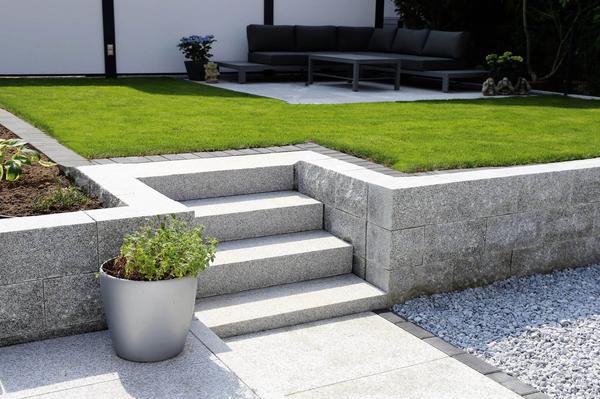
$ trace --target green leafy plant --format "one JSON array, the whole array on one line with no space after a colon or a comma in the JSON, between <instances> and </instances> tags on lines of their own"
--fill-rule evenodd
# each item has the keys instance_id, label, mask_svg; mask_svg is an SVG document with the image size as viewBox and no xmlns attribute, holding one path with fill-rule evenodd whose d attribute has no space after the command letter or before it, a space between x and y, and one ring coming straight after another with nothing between
<instances>
[{"instance_id":1,"label":"green leafy plant","mask_svg":"<svg viewBox=\"0 0 600 399\"><path fill-rule=\"evenodd\" d=\"M216 41L214 35L198 36L200 35L194 35L181 38L178 47L185 56L186 58L195 62L207 63L213 55L211 54L212 46Z\"/></svg>"},{"instance_id":2,"label":"green leafy plant","mask_svg":"<svg viewBox=\"0 0 600 399\"><path fill-rule=\"evenodd\" d=\"M217 246L217 240L213 238L203 239L203 225L189 230L186 223L173 217L169 219L159 218L159 226L146 226L131 234L126 236L119 255L108 272L115 277L141 281L155 281L193 277L206 268L214 260Z\"/></svg>"},{"instance_id":3,"label":"green leafy plant","mask_svg":"<svg viewBox=\"0 0 600 399\"><path fill-rule=\"evenodd\" d=\"M524 61L523 57L516 55L509 51L507 51L500 55L494 53L486 56L485 61L487 66L490 70L491 76L497 81L505 77L507 77L514 82L522 71L522 66Z\"/></svg>"},{"instance_id":4,"label":"green leafy plant","mask_svg":"<svg viewBox=\"0 0 600 399\"><path fill-rule=\"evenodd\" d=\"M19 179L23 172L23 166L27 165L29 166L36 162L42 166L47 167L55 166L54 163L42 160L40 154L36 151L27 147L27 142L20 139L0 139L0 181L4 180L9 181L15 181Z\"/></svg>"},{"instance_id":5,"label":"green leafy plant","mask_svg":"<svg viewBox=\"0 0 600 399\"><path fill-rule=\"evenodd\" d=\"M34 200L33 207L36 212L41 213L46 213L70 209L77 206L84 206L88 204L90 200L87 196L73 186L65 188L59 188L48 193L38 195Z\"/></svg>"}]
</instances>

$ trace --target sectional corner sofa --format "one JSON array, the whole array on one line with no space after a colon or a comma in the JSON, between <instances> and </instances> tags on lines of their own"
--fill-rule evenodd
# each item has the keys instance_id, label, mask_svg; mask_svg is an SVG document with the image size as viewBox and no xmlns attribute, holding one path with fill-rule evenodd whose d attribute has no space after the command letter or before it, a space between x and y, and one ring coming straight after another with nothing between
<instances>
[{"instance_id":1,"label":"sectional corner sofa","mask_svg":"<svg viewBox=\"0 0 600 399\"><path fill-rule=\"evenodd\" d=\"M277 70L303 70L307 68L309 55L321 53L347 53L376 55L400 59L402 63L402 74L424 76L443 79L443 89L447 92L449 79L453 76L460 77L471 77L483 71L465 70L467 63L467 51L469 36L467 32L453 32L424 29L418 30L401 28L393 29L381 29L369 27L277 25L247 25L248 55L248 62L237 63L244 75L246 71ZM235 67L235 63L224 64L228 67Z\"/></svg>"}]
</instances>

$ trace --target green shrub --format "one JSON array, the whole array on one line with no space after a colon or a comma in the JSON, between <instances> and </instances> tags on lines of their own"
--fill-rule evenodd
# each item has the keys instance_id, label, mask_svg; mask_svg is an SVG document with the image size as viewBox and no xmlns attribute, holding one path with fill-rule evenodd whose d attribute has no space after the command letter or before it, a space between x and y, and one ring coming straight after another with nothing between
<instances>
[{"instance_id":1,"label":"green shrub","mask_svg":"<svg viewBox=\"0 0 600 399\"><path fill-rule=\"evenodd\" d=\"M146 226L131 234L126 236L118 258L114 261L111 269L105 271L116 277L133 280L154 281L194 277L214 261L217 243L217 239L211 238L203 239L203 226L188 230L186 223L173 217L169 219L159 218L159 226Z\"/></svg>"},{"instance_id":2,"label":"green shrub","mask_svg":"<svg viewBox=\"0 0 600 399\"><path fill-rule=\"evenodd\" d=\"M36 212L41 213L45 213L71 209L77 206L84 206L88 204L90 200L86 195L81 192L74 186L71 186L66 188L59 188L46 194L39 194L34 200L33 207Z\"/></svg>"}]
</instances>

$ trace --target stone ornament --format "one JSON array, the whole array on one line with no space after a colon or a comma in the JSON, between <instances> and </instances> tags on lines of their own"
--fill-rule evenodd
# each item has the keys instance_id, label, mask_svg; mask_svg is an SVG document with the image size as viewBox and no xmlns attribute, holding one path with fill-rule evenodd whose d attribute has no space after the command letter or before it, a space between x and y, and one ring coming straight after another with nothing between
<instances>
[{"instance_id":1,"label":"stone ornament","mask_svg":"<svg viewBox=\"0 0 600 399\"><path fill-rule=\"evenodd\" d=\"M529 83L525 78L521 77L520 77L517 82L516 86L515 87L515 94L520 95L528 95L531 89L531 87Z\"/></svg>"},{"instance_id":2,"label":"stone ornament","mask_svg":"<svg viewBox=\"0 0 600 399\"><path fill-rule=\"evenodd\" d=\"M209 62L204 66L205 70L205 77L206 83L216 83L218 82L218 78L220 74L217 64L213 62Z\"/></svg>"},{"instance_id":3,"label":"stone ornament","mask_svg":"<svg viewBox=\"0 0 600 399\"><path fill-rule=\"evenodd\" d=\"M513 85L507 77L504 77L496 86L496 91L498 95L511 95L515 93L515 89Z\"/></svg>"},{"instance_id":4,"label":"stone ornament","mask_svg":"<svg viewBox=\"0 0 600 399\"><path fill-rule=\"evenodd\" d=\"M490 77L483 83L482 90L482 94L485 96L496 96L496 87L494 79Z\"/></svg>"}]
</instances>

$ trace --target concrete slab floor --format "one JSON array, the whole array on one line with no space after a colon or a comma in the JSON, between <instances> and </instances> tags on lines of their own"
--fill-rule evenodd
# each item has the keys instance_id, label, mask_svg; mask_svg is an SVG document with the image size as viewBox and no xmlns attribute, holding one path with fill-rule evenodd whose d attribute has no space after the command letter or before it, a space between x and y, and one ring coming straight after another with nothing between
<instances>
[{"instance_id":1,"label":"concrete slab floor","mask_svg":"<svg viewBox=\"0 0 600 399\"><path fill-rule=\"evenodd\" d=\"M228 81L221 81L211 86L244 93L281 100L291 104L340 104L386 102L406 102L430 100L448 100L490 98L482 96L481 92L473 90L458 89L449 93L444 93L439 89L402 85L399 91L394 91L392 85L378 82L362 82L358 92L352 92L350 84L341 81L329 82L331 81L317 82L310 86L305 86L304 82L251 82L244 84ZM194 83L205 84L201 82Z\"/></svg>"},{"instance_id":2,"label":"concrete slab floor","mask_svg":"<svg viewBox=\"0 0 600 399\"><path fill-rule=\"evenodd\" d=\"M237 337L222 341L198 321L194 321L185 350L179 357L162 363L148 364L131 363L120 359L113 352L107 331L0 348L0 398L7 398L225 398L327 398L486 399L515 399L519 396L382 318L371 312Z\"/></svg>"}]
</instances>

